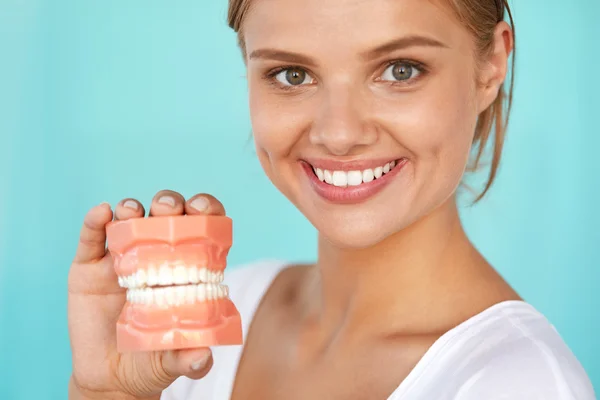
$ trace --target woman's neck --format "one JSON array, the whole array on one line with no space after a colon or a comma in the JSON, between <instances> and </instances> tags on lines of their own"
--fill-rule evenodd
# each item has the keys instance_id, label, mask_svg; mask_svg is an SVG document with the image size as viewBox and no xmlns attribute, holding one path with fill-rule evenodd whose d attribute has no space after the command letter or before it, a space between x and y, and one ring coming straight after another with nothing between
<instances>
[{"instance_id":1,"label":"woman's neck","mask_svg":"<svg viewBox=\"0 0 600 400\"><path fill-rule=\"evenodd\" d=\"M450 200L427 217L372 247L358 250L338 248L322 238L319 239L319 258L307 281L306 292L311 300L307 304L307 314L311 320L316 320L323 331L333 333L342 330L358 334L381 334L387 331L412 333L436 331L454 323L461 318L460 311L464 310L464 319L472 312L459 305L469 303L477 310L477 300L486 296L484 287L487 283L503 281L476 251L464 232L454 200Z\"/></svg>"}]
</instances>

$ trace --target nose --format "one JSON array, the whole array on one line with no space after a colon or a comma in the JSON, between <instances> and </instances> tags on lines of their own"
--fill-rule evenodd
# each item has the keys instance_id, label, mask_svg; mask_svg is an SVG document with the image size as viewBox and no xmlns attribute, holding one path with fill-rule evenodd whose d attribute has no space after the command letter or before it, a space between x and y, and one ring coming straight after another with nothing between
<instances>
[{"instance_id":1,"label":"nose","mask_svg":"<svg viewBox=\"0 0 600 400\"><path fill-rule=\"evenodd\" d=\"M369 122L370 111L367 98L358 91L354 92L350 89L344 87L324 94L324 99L321 103L319 111L313 122L309 135L310 143L325 147L330 154L340 156L347 155L357 152L360 148L373 144L377 139L377 132L375 126Z\"/></svg>"}]
</instances>

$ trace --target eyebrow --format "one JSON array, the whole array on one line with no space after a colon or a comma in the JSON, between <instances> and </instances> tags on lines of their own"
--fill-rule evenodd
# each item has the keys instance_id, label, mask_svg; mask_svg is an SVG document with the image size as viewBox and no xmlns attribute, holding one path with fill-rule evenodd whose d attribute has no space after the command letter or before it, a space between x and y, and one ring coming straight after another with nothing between
<instances>
[{"instance_id":1,"label":"eyebrow","mask_svg":"<svg viewBox=\"0 0 600 400\"><path fill-rule=\"evenodd\" d=\"M427 47L448 48L447 45L433 38L422 36L415 35L411 36L403 37L390 41L371 50L361 53L361 58L368 60L374 59L391 52L412 47Z\"/></svg>"},{"instance_id":2,"label":"eyebrow","mask_svg":"<svg viewBox=\"0 0 600 400\"><path fill-rule=\"evenodd\" d=\"M274 60L296 64L302 64L312 66L316 65L316 63L311 57L298 53L291 52L268 48L263 49L258 49L254 51L249 55L249 59L257 59Z\"/></svg>"},{"instance_id":3,"label":"eyebrow","mask_svg":"<svg viewBox=\"0 0 600 400\"><path fill-rule=\"evenodd\" d=\"M435 39L423 36L414 35L396 39L360 54L360 57L365 60L375 59L391 52L412 47L427 47L448 48L447 45ZM315 60L308 56L298 53L268 48L254 50L249 56L249 59L267 59L274 60L296 64L302 64L312 66L317 64Z\"/></svg>"}]
</instances>

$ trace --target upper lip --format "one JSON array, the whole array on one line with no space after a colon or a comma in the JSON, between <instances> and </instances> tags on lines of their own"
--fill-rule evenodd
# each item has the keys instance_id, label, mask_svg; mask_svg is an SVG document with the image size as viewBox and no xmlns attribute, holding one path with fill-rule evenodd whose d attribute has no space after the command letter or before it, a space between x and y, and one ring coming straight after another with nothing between
<instances>
[{"instance_id":1,"label":"upper lip","mask_svg":"<svg viewBox=\"0 0 600 400\"><path fill-rule=\"evenodd\" d=\"M342 161L329 159L315 158L304 158L303 160L308 163L313 167L323 170L336 171L362 171L368 169L374 169L378 167L383 167L384 165L393 161L397 161L401 159L401 157L388 157L386 158L382 158L363 160Z\"/></svg>"}]
</instances>

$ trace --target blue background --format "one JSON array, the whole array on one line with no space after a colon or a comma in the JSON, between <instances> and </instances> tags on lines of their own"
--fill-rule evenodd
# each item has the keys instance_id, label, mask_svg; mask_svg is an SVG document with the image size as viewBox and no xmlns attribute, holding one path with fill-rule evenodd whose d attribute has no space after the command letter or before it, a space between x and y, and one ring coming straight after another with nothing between
<instances>
[{"instance_id":1,"label":"blue background","mask_svg":"<svg viewBox=\"0 0 600 400\"><path fill-rule=\"evenodd\" d=\"M0 387L3 399L65 399L71 364L66 315L67 275L85 211L104 200L116 204L123 197L137 197L147 204L155 192L168 187L189 196L203 190L220 198L235 222L235 242L229 261L234 265L264 257L305 261L315 257L315 231L266 179L248 140L250 129L243 64L233 34L225 24L227 1L164 1L0 0ZM498 180L486 201L463 209L464 220L471 237L484 254L527 300L548 316L584 365L596 388L600 387L599 255L600 249L599 121L600 7L598 0L526 0L513 5L517 31L517 66L515 102L504 159Z\"/></svg>"}]
</instances>

